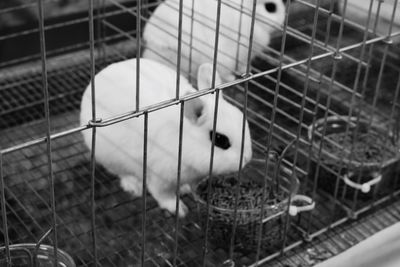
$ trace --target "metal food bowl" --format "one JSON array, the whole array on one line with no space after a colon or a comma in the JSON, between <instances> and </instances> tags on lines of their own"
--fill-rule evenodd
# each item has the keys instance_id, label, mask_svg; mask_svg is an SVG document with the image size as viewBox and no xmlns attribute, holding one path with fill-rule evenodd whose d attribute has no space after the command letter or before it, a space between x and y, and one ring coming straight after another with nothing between
<instances>
[{"instance_id":1,"label":"metal food bowl","mask_svg":"<svg viewBox=\"0 0 400 267\"><path fill-rule=\"evenodd\" d=\"M54 267L54 250L53 246L41 244L42 245L38 245L34 243L24 243L20 244L16 244L8 246L10 254L11 266L26 267ZM57 267L74 267L76 266L71 256L61 249L57 249ZM0 266L7 266L7 251L5 246L0 247Z\"/></svg>"},{"instance_id":2,"label":"metal food bowl","mask_svg":"<svg viewBox=\"0 0 400 267\"><path fill-rule=\"evenodd\" d=\"M234 192L239 184L239 177L238 173L234 173L207 178L203 180L192 190L198 205L199 215L200 220L203 226L207 226L205 222L208 217L209 221L209 240L219 247L228 248L231 243L232 231L236 222L235 246L237 250L250 250L254 251L258 245L258 241L261 237L261 248L269 248L281 244L284 234L285 223L287 214L294 216L300 212L313 209L315 205L312 199L306 196L297 194L299 186L299 181L294 172L281 164L279 160L272 155L266 164L266 160L254 159L242 170L240 177L240 183L252 183L259 187L261 192L265 185L266 190L264 194L269 197L263 202L250 205L246 208L242 206L235 209L235 197L233 196L228 200L234 202L229 205L218 206L210 203L208 206L207 201L208 192L212 195L216 187L223 187L227 185L231 186ZM237 202L246 200L239 194ZM224 197L220 195L213 195L217 197Z\"/></svg>"},{"instance_id":3,"label":"metal food bowl","mask_svg":"<svg viewBox=\"0 0 400 267\"><path fill-rule=\"evenodd\" d=\"M393 131L384 127L356 117L340 116L332 116L325 119L323 118L318 120L308 128L308 138L312 146L314 161L320 160L323 164L335 172L339 174L342 181L345 185L353 189L348 191L348 196L352 195L355 189L365 193L370 192L373 185L380 183L383 179L383 175L393 164L399 160L400 150L397 130ZM358 160L354 158L354 140L362 135L366 136L372 140L371 145L371 151L366 151L365 160ZM322 187L331 191L335 189L335 183L331 176L337 177L331 172L325 171L320 167L320 183ZM353 140L353 144L338 143L331 137L338 133L348 133L348 138ZM325 142L336 149L337 153L328 150L321 143ZM374 142L379 139L384 145L381 149ZM368 158L367 152L371 154L371 159Z\"/></svg>"}]
</instances>

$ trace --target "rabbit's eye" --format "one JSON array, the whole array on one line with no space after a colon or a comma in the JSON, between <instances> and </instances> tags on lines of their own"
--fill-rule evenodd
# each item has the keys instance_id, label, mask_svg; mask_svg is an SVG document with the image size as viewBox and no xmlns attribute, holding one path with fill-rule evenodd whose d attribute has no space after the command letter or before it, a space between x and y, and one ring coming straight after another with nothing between
<instances>
[{"instance_id":1,"label":"rabbit's eye","mask_svg":"<svg viewBox=\"0 0 400 267\"><path fill-rule=\"evenodd\" d=\"M222 149L227 150L231 145L229 139L226 135L216 132L215 135L215 146L216 146ZM212 141L213 132L211 130L209 133L210 140Z\"/></svg>"},{"instance_id":2,"label":"rabbit's eye","mask_svg":"<svg viewBox=\"0 0 400 267\"><path fill-rule=\"evenodd\" d=\"M265 9L269 12L272 13L276 12L277 7L275 3L271 2L268 2L264 4Z\"/></svg>"}]
</instances>

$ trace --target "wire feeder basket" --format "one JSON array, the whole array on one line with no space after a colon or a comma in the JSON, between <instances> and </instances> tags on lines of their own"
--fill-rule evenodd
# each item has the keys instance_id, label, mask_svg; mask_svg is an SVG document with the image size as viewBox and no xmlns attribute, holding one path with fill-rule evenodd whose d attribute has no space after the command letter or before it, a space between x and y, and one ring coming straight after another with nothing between
<instances>
[{"instance_id":1,"label":"wire feeder basket","mask_svg":"<svg viewBox=\"0 0 400 267\"><path fill-rule=\"evenodd\" d=\"M54 250L53 246L43 244L39 245L34 243L23 243L19 244L9 245L10 254L11 266L26 267L54 267ZM61 249L57 249L57 267L74 267L76 266L72 257ZM0 247L0 266L7 266L6 255L6 247Z\"/></svg>"},{"instance_id":2,"label":"wire feeder basket","mask_svg":"<svg viewBox=\"0 0 400 267\"><path fill-rule=\"evenodd\" d=\"M340 188L348 187L345 196L350 197L354 195L354 190L359 190L364 193L364 197L371 197L373 192L371 189L373 185L383 184L383 180L387 179L388 175L384 175L391 169L390 167L399 160L400 152L398 130L396 125L393 130L361 118L345 116L340 117L336 116L331 116L326 119L326 124L324 118L314 121L316 122L308 127L308 138L311 143L313 148L314 160L320 158L323 163L329 168L340 174ZM320 167L319 177L319 185L325 190L331 191L335 189L335 179L336 175ZM377 185L374 191L378 189Z\"/></svg>"},{"instance_id":3,"label":"wire feeder basket","mask_svg":"<svg viewBox=\"0 0 400 267\"><path fill-rule=\"evenodd\" d=\"M309 197L297 194L299 186L299 181L294 172L281 164L281 160L277 158L275 153L271 153L267 160L254 159L242 170L239 181L238 173L226 174L204 179L199 183L193 191L194 197L198 205L199 216L201 224L205 227L205 219L209 217L209 230L208 234L210 242L217 247L226 249L230 247L233 229L236 221L234 246L236 250L242 252L255 251L261 237L261 248L265 250L274 250L282 243L284 236L288 211L290 215L295 215L299 212L314 209L315 203ZM235 196L228 193L220 193L226 188L233 188L233 195L239 186L238 205L235 213ZM211 181L209 210L207 208L207 190ZM257 198L250 201L245 196L249 193L256 193ZM213 203L215 197L219 198L218 203ZM251 188L251 191L247 191L246 187ZM261 197L263 193L265 198Z\"/></svg>"}]
</instances>

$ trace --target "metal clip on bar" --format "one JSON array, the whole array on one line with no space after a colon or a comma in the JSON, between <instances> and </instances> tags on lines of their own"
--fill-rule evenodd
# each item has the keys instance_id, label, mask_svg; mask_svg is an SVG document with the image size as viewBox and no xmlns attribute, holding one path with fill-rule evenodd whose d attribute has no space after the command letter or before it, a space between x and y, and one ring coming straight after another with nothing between
<instances>
[{"instance_id":1,"label":"metal clip on bar","mask_svg":"<svg viewBox=\"0 0 400 267\"><path fill-rule=\"evenodd\" d=\"M102 118L97 118L94 120L90 120L88 123L88 125L92 127L101 126L101 124L103 120Z\"/></svg>"}]
</instances>

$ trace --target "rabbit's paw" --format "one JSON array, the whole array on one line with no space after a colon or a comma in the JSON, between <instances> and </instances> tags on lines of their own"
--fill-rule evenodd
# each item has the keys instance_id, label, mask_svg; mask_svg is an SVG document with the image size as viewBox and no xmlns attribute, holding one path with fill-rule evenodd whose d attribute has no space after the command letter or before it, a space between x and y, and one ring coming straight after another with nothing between
<instances>
[{"instance_id":1,"label":"rabbit's paw","mask_svg":"<svg viewBox=\"0 0 400 267\"><path fill-rule=\"evenodd\" d=\"M172 214L175 215L176 211L176 200L174 199L170 199L172 200L166 200L160 203L160 207L167 210ZM186 205L180 200L179 201L179 207L178 216L182 218L185 217L188 212L188 209Z\"/></svg>"},{"instance_id":2,"label":"rabbit's paw","mask_svg":"<svg viewBox=\"0 0 400 267\"><path fill-rule=\"evenodd\" d=\"M120 181L121 187L126 191L132 194L137 197L142 196L142 182L138 180L135 176L123 176Z\"/></svg>"}]
</instances>

